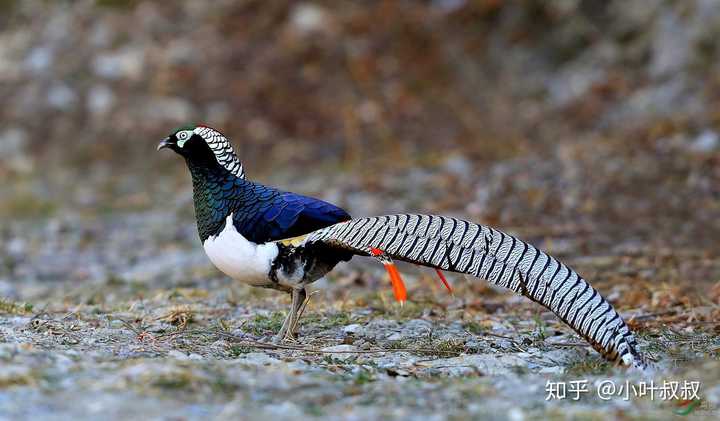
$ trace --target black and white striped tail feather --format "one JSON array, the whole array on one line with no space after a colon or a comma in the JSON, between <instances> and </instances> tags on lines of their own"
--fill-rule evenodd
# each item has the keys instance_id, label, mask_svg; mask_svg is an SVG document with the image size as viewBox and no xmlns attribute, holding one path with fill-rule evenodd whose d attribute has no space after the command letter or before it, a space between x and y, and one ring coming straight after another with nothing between
<instances>
[{"instance_id":1,"label":"black and white striped tail feather","mask_svg":"<svg viewBox=\"0 0 720 421\"><path fill-rule=\"evenodd\" d=\"M380 249L395 259L460 273L470 274L522 294L548 308L590 343L595 349L609 360L644 368L646 363L637 350L635 337L617 312L593 287L572 269L533 246L498 230L455 218L431 215L399 214L355 219L315 231L306 237L305 244L319 241L363 255L368 255L371 247Z\"/></svg>"}]
</instances>

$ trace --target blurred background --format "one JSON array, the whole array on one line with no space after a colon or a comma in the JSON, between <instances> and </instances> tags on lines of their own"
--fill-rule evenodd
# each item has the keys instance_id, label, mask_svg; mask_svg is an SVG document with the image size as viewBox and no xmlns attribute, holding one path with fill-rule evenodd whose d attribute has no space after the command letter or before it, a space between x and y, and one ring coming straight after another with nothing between
<instances>
[{"instance_id":1,"label":"blurred background","mask_svg":"<svg viewBox=\"0 0 720 421\"><path fill-rule=\"evenodd\" d=\"M720 12L717 1L457 0L407 1L195 1L156 2L129 0L31 1L0 1L0 216L4 265L0 272L0 293L9 296L33 296L30 280L106 282L110 279L153 279L202 261L194 225L190 179L179 157L154 151L158 141L181 124L204 123L221 130L232 140L251 178L285 189L326 198L361 216L404 211L454 214L507 229L563 255L648 253L672 261L669 272L631 272L653 283L686 281L711 286L717 281L717 255L720 226Z\"/></svg>"},{"instance_id":2,"label":"blurred background","mask_svg":"<svg viewBox=\"0 0 720 421\"><path fill-rule=\"evenodd\" d=\"M587 418L586 405L595 406L595 418L632 417L644 408L665 419L673 408L657 400L545 402L542 385L557 376L625 375L604 362L555 316L528 300L449 273L456 295L448 296L429 269L401 266L411 300L402 308L394 305L382 265L358 257L313 285L321 290L302 321L300 345L320 348L337 345L387 350L358 356L259 348L236 338L265 340L278 330L289 302L286 295L239 285L216 271L203 253L196 230L189 173L178 155L155 149L159 141L181 125L204 123L229 136L251 180L335 202L357 216L412 212L449 214L497 227L539 246L575 268L610 301L637 334L642 352L662 363L659 373L687 366L676 379L701 380L705 411L719 407L720 261L720 2L716 0L420 0L308 1L272 0L162 1L122 0L0 0L0 366L0 419L183 418L304 418L326 414L328 419L404 419L413 414L427 419L496 417ZM404 347L423 347L420 353L400 352Z\"/></svg>"}]
</instances>

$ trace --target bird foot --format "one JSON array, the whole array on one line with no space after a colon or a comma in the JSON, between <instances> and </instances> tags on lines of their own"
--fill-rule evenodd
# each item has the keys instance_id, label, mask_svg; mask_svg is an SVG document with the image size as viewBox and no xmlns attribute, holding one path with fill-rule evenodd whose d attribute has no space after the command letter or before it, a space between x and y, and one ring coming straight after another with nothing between
<instances>
[{"instance_id":1,"label":"bird foot","mask_svg":"<svg viewBox=\"0 0 720 421\"><path fill-rule=\"evenodd\" d=\"M272 340L272 343L277 345L285 343L296 344L298 343L298 339L296 335L292 335L288 333L280 334L275 335Z\"/></svg>"},{"instance_id":2,"label":"bird foot","mask_svg":"<svg viewBox=\"0 0 720 421\"><path fill-rule=\"evenodd\" d=\"M291 308L279 332L273 339L273 343L277 344L285 342L297 343L297 335L299 318L301 317L312 294L308 295L307 291L304 287L299 289L294 289L291 294L292 296L292 301Z\"/></svg>"}]
</instances>

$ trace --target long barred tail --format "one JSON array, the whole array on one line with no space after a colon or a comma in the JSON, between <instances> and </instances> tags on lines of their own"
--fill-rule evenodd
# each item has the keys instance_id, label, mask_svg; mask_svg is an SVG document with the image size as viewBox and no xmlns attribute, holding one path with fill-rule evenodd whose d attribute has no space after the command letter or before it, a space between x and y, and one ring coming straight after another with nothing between
<instances>
[{"instance_id":1,"label":"long barred tail","mask_svg":"<svg viewBox=\"0 0 720 421\"><path fill-rule=\"evenodd\" d=\"M355 219L312 232L305 239L305 244L320 242L333 247L342 248L360 255L371 255L371 249L381 249L392 258L435 268L472 275L517 292L544 306L552 311L586 340L607 359L642 368L646 368L646 362L636 349L636 340L629 328L612 306L586 281L572 269L535 247L501 231L455 218L429 215L399 214Z\"/></svg>"}]
</instances>

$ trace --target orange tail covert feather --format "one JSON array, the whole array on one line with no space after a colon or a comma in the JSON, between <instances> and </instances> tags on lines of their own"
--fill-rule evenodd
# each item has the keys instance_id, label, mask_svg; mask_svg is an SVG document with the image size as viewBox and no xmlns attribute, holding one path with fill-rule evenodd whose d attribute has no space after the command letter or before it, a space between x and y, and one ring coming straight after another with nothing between
<instances>
[{"instance_id":1,"label":"orange tail covert feather","mask_svg":"<svg viewBox=\"0 0 720 421\"><path fill-rule=\"evenodd\" d=\"M453 290L451 286L440 269L435 269L441 281L449 292L449 293L453 294Z\"/></svg>"},{"instance_id":2,"label":"orange tail covert feather","mask_svg":"<svg viewBox=\"0 0 720 421\"><path fill-rule=\"evenodd\" d=\"M385 254L382 250L375 248L370 248L370 254L375 257L381 262L389 274L395 298L402 305L407 299L407 293L405 285L398 271L391 258Z\"/></svg>"},{"instance_id":3,"label":"orange tail covert feather","mask_svg":"<svg viewBox=\"0 0 720 421\"><path fill-rule=\"evenodd\" d=\"M396 267L393 263L389 263L384 265L389 274L393 289L396 300L402 304L407 300L407 293L406 288L402 279Z\"/></svg>"}]
</instances>

